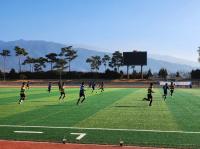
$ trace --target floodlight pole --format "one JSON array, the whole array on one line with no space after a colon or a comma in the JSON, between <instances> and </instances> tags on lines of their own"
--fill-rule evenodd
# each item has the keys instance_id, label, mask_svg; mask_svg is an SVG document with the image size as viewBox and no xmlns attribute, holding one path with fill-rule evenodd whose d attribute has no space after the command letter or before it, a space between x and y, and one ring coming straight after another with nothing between
<instances>
[{"instance_id":1,"label":"floodlight pole","mask_svg":"<svg viewBox=\"0 0 200 149\"><path fill-rule=\"evenodd\" d=\"M129 76L129 65L127 65L127 79L131 78Z\"/></svg>"},{"instance_id":2,"label":"floodlight pole","mask_svg":"<svg viewBox=\"0 0 200 149\"><path fill-rule=\"evenodd\" d=\"M141 65L141 79L143 79L143 65Z\"/></svg>"}]
</instances>

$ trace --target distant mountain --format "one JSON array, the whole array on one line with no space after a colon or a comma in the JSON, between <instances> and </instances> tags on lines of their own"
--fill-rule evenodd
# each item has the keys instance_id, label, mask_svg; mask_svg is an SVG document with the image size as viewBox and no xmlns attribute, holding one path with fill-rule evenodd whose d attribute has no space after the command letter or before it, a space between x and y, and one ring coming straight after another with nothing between
<instances>
[{"instance_id":1,"label":"distant mountain","mask_svg":"<svg viewBox=\"0 0 200 149\"><path fill-rule=\"evenodd\" d=\"M6 42L0 41L0 50L4 49L8 49L11 50L11 54L12 56L7 59L7 68L16 68L14 69L18 70L18 60L16 56L15 55L14 47L17 46L19 46L25 48L28 52L31 57L37 57L44 56L49 53L51 52L60 53L60 49L63 47L68 46L63 44L58 43L45 41L37 40L15 40L17 41L12 41ZM87 58L91 56L96 55L102 56L108 53L98 52L98 51L81 48L75 48L75 51L76 49L78 53L78 57L73 61L71 66L72 70L83 71L89 71L90 69L89 65L85 62ZM2 68L2 63L0 63L0 68ZM28 68L23 66L24 70Z\"/></svg>"},{"instance_id":2,"label":"distant mountain","mask_svg":"<svg viewBox=\"0 0 200 149\"><path fill-rule=\"evenodd\" d=\"M11 54L12 56L7 59L7 70L14 68L18 70L17 60L18 60L13 49L14 49L15 46L19 46L25 48L28 52L31 57L37 57L44 56L49 53L52 52L59 53L61 48L68 45L53 42L38 40L18 40L14 41L7 41L9 42L0 41L0 50L4 49L8 49L11 50ZM156 55L149 55L148 60L148 65L144 67L145 71L149 69L149 68L154 72L158 72L159 69L163 67L167 69L168 71L173 72L181 71L182 72L186 72L190 71L196 67L198 67L196 63L187 62L187 60L182 60L172 57L168 56ZM102 57L105 53L111 55L111 53L104 52L93 50L95 49L88 49L75 46L74 47L76 48L74 49L78 51L78 57L73 61L71 66L72 70L81 71L90 71L90 69L89 65L85 62L87 58L94 55L98 55ZM23 66L23 70L28 70L28 66ZM3 65L1 60L0 65L0 69L2 69ZM104 71L103 65L100 69L100 71ZM121 69L123 69L125 72L126 68L125 67ZM136 70L139 70L139 67L136 67Z\"/></svg>"},{"instance_id":3,"label":"distant mountain","mask_svg":"<svg viewBox=\"0 0 200 149\"><path fill-rule=\"evenodd\" d=\"M149 57L150 57L157 60L162 60L167 59L167 61L174 63L188 65L192 67L199 67L200 65L198 62L196 62L192 61L179 58L174 57L172 56L162 55L154 54L150 54Z\"/></svg>"}]
</instances>

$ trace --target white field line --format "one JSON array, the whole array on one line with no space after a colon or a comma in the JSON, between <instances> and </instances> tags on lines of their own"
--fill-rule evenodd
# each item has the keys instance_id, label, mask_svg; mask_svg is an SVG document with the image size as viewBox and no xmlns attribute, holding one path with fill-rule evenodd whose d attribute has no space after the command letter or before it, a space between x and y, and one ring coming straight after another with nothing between
<instances>
[{"instance_id":1,"label":"white field line","mask_svg":"<svg viewBox=\"0 0 200 149\"><path fill-rule=\"evenodd\" d=\"M170 131L166 130L154 130L138 129L123 129L107 128L93 128L77 127L67 127L51 126L31 126L15 125L0 125L0 127L6 127L21 128L41 128L56 129L70 129L85 130L96 130L111 131L130 131L135 132L133 131L138 132L146 132L161 133L176 133L191 134L200 134L200 131L194 132L196 131L172 131L168 130Z\"/></svg>"},{"instance_id":2,"label":"white field line","mask_svg":"<svg viewBox=\"0 0 200 149\"><path fill-rule=\"evenodd\" d=\"M34 131L12 131L15 133L20 133L33 134L42 134L44 132Z\"/></svg>"},{"instance_id":3,"label":"white field line","mask_svg":"<svg viewBox=\"0 0 200 149\"><path fill-rule=\"evenodd\" d=\"M80 140L87 134L85 133L69 133L72 135L78 135L78 138L77 136L76 140Z\"/></svg>"}]
</instances>

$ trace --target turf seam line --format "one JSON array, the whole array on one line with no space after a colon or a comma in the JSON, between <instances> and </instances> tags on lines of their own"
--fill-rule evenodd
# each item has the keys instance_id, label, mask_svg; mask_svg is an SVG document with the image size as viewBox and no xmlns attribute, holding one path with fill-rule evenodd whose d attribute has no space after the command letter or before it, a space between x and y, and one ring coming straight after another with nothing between
<instances>
[{"instance_id":1,"label":"turf seam line","mask_svg":"<svg viewBox=\"0 0 200 149\"><path fill-rule=\"evenodd\" d=\"M15 133L22 133L35 134L42 134L44 132L34 131L12 131Z\"/></svg>"},{"instance_id":2,"label":"turf seam line","mask_svg":"<svg viewBox=\"0 0 200 149\"><path fill-rule=\"evenodd\" d=\"M178 133L193 134L200 134L200 132L196 131L198 132L192 131L172 131L168 130L170 131L164 130L154 130L138 129L119 129L115 128L117 129L113 128L94 128L78 127L67 127L51 126L31 126L15 125L0 125L0 127L7 127L22 128L40 128L55 129L71 129L86 130L98 130L113 131L129 131L142 132L146 132L161 133Z\"/></svg>"}]
</instances>

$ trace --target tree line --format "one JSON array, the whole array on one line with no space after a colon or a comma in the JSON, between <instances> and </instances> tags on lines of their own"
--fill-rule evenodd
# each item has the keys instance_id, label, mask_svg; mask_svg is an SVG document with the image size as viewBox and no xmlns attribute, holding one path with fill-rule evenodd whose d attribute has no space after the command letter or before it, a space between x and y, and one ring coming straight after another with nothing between
<instances>
[{"instance_id":1,"label":"tree line","mask_svg":"<svg viewBox=\"0 0 200 149\"><path fill-rule=\"evenodd\" d=\"M23 48L18 46L14 47L15 54L18 58L18 63L19 67L18 71L19 75L22 71L22 65L29 65L29 72L33 73L34 72L43 72L43 69L46 68L46 64L50 64L50 70L48 71L55 71L59 72L59 74L60 80L64 71L64 70L68 69L68 72L71 72L71 62L78 57L78 54L76 50L71 46L69 46L61 48L59 53L49 53L47 54L43 57L34 58L30 56L26 49ZM105 72L109 73L111 73L109 72L121 74L117 76L123 76L123 71L120 71L120 67L124 66L123 65L123 55L120 51L116 51L110 56L106 54L102 57L96 55L87 58L85 62L89 64L91 72L93 72L97 73L99 70L101 65L103 65L104 66ZM7 49L3 49L0 53L0 54L3 58L3 75L4 81L6 78L6 61L9 56L11 56L11 52ZM161 68L158 73L158 76L164 79L166 79L168 75L168 73L166 69L165 68ZM153 76L153 75L150 69L149 69L146 74L146 78L149 78ZM134 70L132 74L137 74L134 69L135 69L135 65L130 67ZM199 56L198 60L200 63L200 48L199 46L198 51ZM196 72L194 69L191 76L195 76L196 78ZM114 70L112 71L111 71L107 68L111 68ZM177 71L177 76L179 76L179 74ZM25 58L25 60L21 60Z\"/></svg>"},{"instance_id":2,"label":"tree line","mask_svg":"<svg viewBox=\"0 0 200 149\"><path fill-rule=\"evenodd\" d=\"M17 56L18 58L18 67L19 65L18 73L22 73L22 65L29 65L29 72L41 72L46 68L46 64L50 64L50 71L54 71L55 70L59 72L61 77L64 70L68 69L68 72L72 71L71 70L71 62L78 57L77 51L72 48L74 47L70 46L61 48L59 53L49 53L44 56L46 57L41 57L35 58L30 56L26 49L15 45L14 49L16 58ZM91 72L98 72L99 68L103 64L105 68L105 72L108 67L115 69L113 70L119 72L119 69L122 65L123 61L123 57L121 52L117 51L113 53L111 58L110 56L105 54L102 58L99 56L92 56L86 59L86 64L87 62L90 66ZM9 56L11 56L11 52L7 49L3 49L0 54L3 58L3 75L4 81L6 78L6 61ZM25 58L25 60L21 60Z\"/></svg>"}]
</instances>

